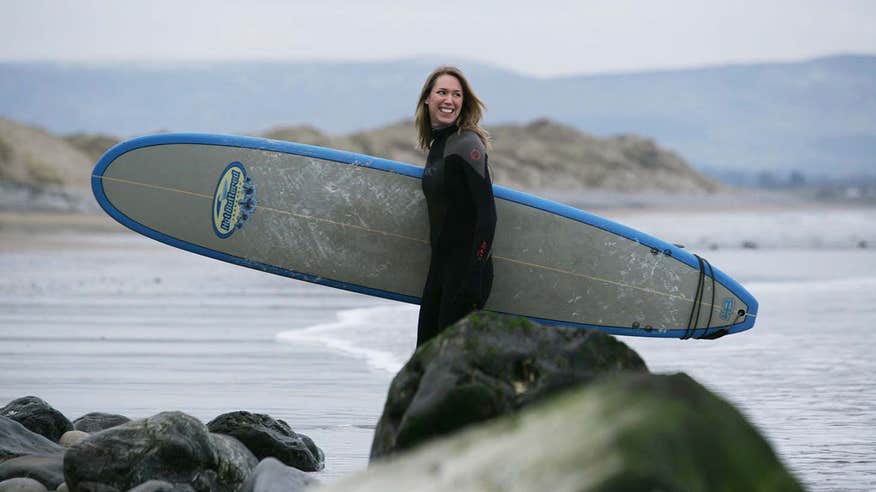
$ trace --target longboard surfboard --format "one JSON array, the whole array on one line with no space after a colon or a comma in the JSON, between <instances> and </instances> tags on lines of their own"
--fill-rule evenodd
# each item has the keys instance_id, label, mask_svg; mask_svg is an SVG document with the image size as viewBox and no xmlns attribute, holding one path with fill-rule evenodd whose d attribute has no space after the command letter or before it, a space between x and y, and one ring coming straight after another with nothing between
<instances>
[{"instance_id":1,"label":"longboard surfboard","mask_svg":"<svg viewBox=\"0 0 876 492\"><path fill-rule=\"evenodd\" d=\"M205 134L161 134L130 139L108 150L97 163L92 174L92 190L101 207L118 222L139 233L169 245L223 261L291 278L418 305L428 270L430 250L426 205L421 189L422 167L355 153L295 143L240 136ZM759 303L738 283L705 260L677 246L593 214L501 186L494 186L498 220L493 250L495 280L485 310L524 316L541 323L601 330L612 334L680 338L714 338L752 328Z\"/></svg>"}]
</instances>

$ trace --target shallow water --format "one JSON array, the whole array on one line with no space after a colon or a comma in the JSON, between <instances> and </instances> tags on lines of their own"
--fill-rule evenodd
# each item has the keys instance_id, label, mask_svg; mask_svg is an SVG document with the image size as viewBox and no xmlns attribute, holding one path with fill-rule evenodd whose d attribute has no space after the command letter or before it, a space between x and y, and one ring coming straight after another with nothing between
<instances>
[{"instance_id":1,"label":"shallow water","mask_svg":"<svg viewBox=\"0 0 876 492\"><path fill-rule=\"evenodd\" d=\"M49 236L40 242L60 245L0 254L0 381L0 403L31 394L42 397L72 420L90 411L116 412L136 419L167 410L183 410L206 422L224 412L239 410L266 413L285 420L296 430L312 437L329 456L322 478L331 479L364 467L374 426L381 412L391 374L370 369L360 360L333 350L277 342L277 332L310 326L333 319L336 311L375 305L371 298L263 274L173 249L132 234L93 234L86 236Z\"/></svg>"},{"instance_id":2,"label":"shallow water","mask_svg":"<svg viewBox=\"0 0 876 492\"><path fill-rule=\"evenodd\" d=\"M414 348L417 308L272 276L183 252L128 233L65 233L21 237L0 234L0 386L0 404L27 394L39 395L72 419L90 411L117 412L136 418L167 410L182 410L206 421L224 412L238 410L262 412L285 420L297 431L310 435L327 454L326 469L317 476L331 481L366 467L374 425L379 418L391 378ZM737 405L765 434L786 464L813 490L876 490L876 367L872 347L876 339L876 251L840 245L794 244L792 248L746 249L721 248L703 253L712 263L744 284L760 301L759 318L754 330L713 341L624 338L656 372L684 371ZM672 223L672 217L631 218L646 224Z\"/></svg>"}]
</instances>

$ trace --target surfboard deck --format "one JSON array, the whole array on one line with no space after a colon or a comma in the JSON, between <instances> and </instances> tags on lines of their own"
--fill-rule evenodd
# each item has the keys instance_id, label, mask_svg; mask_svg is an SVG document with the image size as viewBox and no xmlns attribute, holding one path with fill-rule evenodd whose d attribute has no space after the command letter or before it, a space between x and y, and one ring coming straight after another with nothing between
<instances>
[{"instance_id":1,"label":"surfboard deck","mask_svg":"<svg viewBox=\"0 0 876 492\"><path fill-rule=\"evenodd\" d=\"M430 249L426 205L421 189L422 167L334 149L251 137L207 134L162 134L131 139L112 148L96 163L91 186L98 202L109 215L132 230L172 246L232 263L296 279L418 305L428 269ZM614 334L656 337L711 338L750 329L756 320L758 302L734 279L681 248L609 220L561 204L499 186L494 186L498 219L493 251L495 279L486 310L529 317L538 322L602 330Z\"/></svg>"}]
</instances>

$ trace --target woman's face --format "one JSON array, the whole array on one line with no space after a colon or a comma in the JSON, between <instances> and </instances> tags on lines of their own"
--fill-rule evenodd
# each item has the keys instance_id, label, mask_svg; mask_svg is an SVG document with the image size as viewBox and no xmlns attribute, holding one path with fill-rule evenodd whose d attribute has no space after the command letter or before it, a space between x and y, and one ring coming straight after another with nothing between
<instances>
[{"instance_id":1,"label":"woman's face","mask_svg":"<svg viewBox=\"0 0 876 492\"><path fill-rule=\"evenodd\" d=\"M443 74L436 79L428 96L425 102L428 106L431 125L434 128L447 126L454 123L457 119L462 108L463 97L463 93L461 85L459 81L455 76L447 74Z\"/></svg>"}]
</instances>

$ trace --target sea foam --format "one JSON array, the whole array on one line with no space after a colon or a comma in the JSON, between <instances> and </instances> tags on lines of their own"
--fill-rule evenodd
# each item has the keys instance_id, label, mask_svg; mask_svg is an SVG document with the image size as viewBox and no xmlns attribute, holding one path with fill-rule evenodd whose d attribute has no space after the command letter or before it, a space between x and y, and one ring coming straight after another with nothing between
<instances>
[{"instance_id":1,"label":"sea foam","mask_svg":"<svg viewBox=\"0 0 876 492\"><path fill-rule=\"evenodd\" d=\"M336 313L337 319L332 322L319 324L301 329L280 332L275 337L280 341L286 343L316 343L342 353L363 359L374 369L394 374L399 371L416 348L416 338L418 306L401 304L343 310Z\"/></svg>"}]
</instances>

